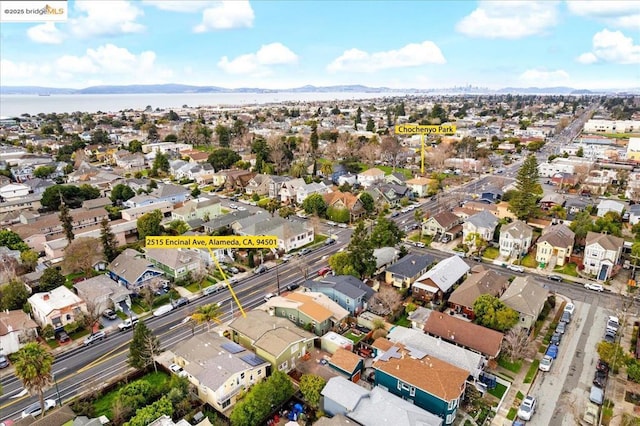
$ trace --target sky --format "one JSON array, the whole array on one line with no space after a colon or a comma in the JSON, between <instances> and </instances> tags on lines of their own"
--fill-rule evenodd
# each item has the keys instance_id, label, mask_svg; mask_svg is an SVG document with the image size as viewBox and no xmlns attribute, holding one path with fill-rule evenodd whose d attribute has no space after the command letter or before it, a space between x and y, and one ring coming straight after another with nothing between
<instances>
[{"instance_id":1,"label":"sky","mask_svg":"<svg viewBox=\"0 0 640 426\"><path fill-rule=\"evenodd\" d=\"M640 1L427 1L288 0L271 1L110 0L70 1L66 22L1 23L0 28L0 86L30 85L77 88L98 85L179 83L183 84L280 89L312 85L360 84L375 87L430 89L469 85L498 89L502 87L541 87L564 86L587 89L640 88Z\"/></svg>"}]
</instances>

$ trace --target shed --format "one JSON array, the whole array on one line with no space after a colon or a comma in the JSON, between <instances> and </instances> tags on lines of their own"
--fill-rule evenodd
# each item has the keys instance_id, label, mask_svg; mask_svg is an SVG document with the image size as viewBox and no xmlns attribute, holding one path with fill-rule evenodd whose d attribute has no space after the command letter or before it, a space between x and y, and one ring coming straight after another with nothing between
<instances>
[{"instance_id":1,"label":"shed","mask_svg":"<svg viewBox=\"0 0 640 426\"><path fill-rule=\"evenodd\" d=\"M321 337L321 349L333 355L339 348L345 349L351 351L353 350L353 341L332 331L330 331Z\"/></svg>"}]
</instances>

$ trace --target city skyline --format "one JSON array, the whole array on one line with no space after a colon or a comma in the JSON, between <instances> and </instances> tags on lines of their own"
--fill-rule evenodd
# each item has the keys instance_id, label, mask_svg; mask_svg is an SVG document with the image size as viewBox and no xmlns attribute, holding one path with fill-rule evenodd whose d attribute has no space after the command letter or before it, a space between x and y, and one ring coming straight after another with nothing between
<instances>
[{"instance_id":1,"label":"city skyline","mask_svg":"<svg viewBox=\"0 0 640 426\"><path fill-rule=\"evenodd\" d=\"M374 87L429 89L469 85L491 88L566 86L590 90L639 87L640 77L640 43L637 30L640 26L640 3L624 1L458 2L381 2L165 1L161 0L121 1L69 1L69 19L62 23L3 23L0 39L2 45L1 86L40 86L79 88L98 85L157 84L175 83L233 88L246 87L281 89L309 85L322 86L359 84Z\"/></svg>"}]
</instances>

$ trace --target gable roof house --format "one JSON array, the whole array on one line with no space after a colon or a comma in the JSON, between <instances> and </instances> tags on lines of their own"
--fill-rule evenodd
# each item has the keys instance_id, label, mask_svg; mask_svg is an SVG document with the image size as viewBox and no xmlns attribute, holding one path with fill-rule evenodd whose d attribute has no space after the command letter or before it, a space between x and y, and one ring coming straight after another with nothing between
<instances>
[{"instance_id":1,"label":"gable roof house","mask_svg":"<svg viewBox=\"0 0 640 426\"><path fill-rule=\"evenodd\" d=\"M7 200L12 200L17 198L24 197L28 195L31 189L28 185L19 183L10 183L0 187L0 200L4 201Z\"/></svg>"},{"instance_id":2,"label":"gable roof house","mask_svg":"<svg viewBox=\"0 0 640 426\"><path fill-rule=\"evenodd\" d=\"M471 273L463 283L453 291L448 300L449 305L458 313L462 313L468 318L475 319L475 315L473 309L473 305L478 297L485 294L489 294L495 297L499 297L506 289L509 285L509 281L506 275L499 274L492 270L489 269L478 272Z\"/></svg>"},{"instance_id":3,"label":"gable roof house","mask_svg":"<svg viewBox=\"0 0 640 426\"><path fill-rule=\"evenodd\" d=\"M318 292L324 294L354 316L367 308L367 303L374 293L372 289L356 277L349 275L340 275L336 276L326 276L319 280L307 280L301 285L311 291Z\"/></svg>"},{"instance_id":4,"label":"gable roof house","mask_svg":"<svg viewBox=\"0 0 640 426\"><path fill-rule=\"evenodd\" d=\"M533 229L521 220L516 220L508 224L504 225L500 228L500 236L499 241L500 251L500 255L510 258L518 258L526 254L531 247L533 236Z\"/></svg>"},{"instance_id":5,"label":"gable roof house","mask_svg":"<svg viewBox=\"0 0 640 426\"><path fill-rule=\"evenodd\" d=\"M143 254L131 249L125 249L122 253L115 258L108 267L109 275L112 280L116 281L121 285L134 292L138 292L142 288L157 283L167 282L162 278L163 272L159 269L154 267L152 262L143 258Z\"/></svg>"},{"instance_id":6,"label":"gable roof house","mask_svg":"<svg viewBox=\"0 0 640 426\"><path fill-rule=\"evenodd\" d=\"M296 202L301 205L307 197L313 194L319 194L321 195L330 192L330 188L326 186L323 182L318 183L312 182L313 183L303 185L297 189L296 194Z\"/></svg>"},{"instance_id":7,"label":"gable roof house","mask_svg":"<svg viewBox=\"0 0 640 426\"><path fill-rule=\"evenodd\" d=\"M420 197L425 197L429 195L431 186L434 181L431 179L423 177L418 177L405 181L405 183L411 190L415 196Z\"/></svg>"},{"instance_id":8,"label":"gable roof house","mask_svg":"<svg viewBox=\"0 0 640 426\"><path fill-rule=\"evenodd\" d=\"M87 307L85 302L65 286L60 286L48 292L36 293L29 297L28 301L32 309L32 313L35 321L42 327L51 324L55 331L61 329L67 324L74 322L82 315L87 313Z\"/></svg>"},{"instance_id":9,"label":"gable roof house","mask_svg":"<svg viewBox=\"0 0 640 426\"><path fill-rule=\"evenodd\" d=\"M323 194L323 198L328 208L339 209L345 209L349 211L350 217L350 222L356 221L367 213L362 203L358 197L348 192L335 191L329 193Z\"/></svg>"},{"instance_id":10,"label":"gable roof house","mask_svg":"<svg viewBox=\"0 0 640 426\"><path fill-rule=\"evenodd\" d=\"M614 270L620 259L624 243L624 239L608 234L602 234L590 231L587 232L583 263L585 273L595 276L598 281L606 281L611 277Z\"/></svg>"},{"instance_id":11,"label":"gable roof house","mask_svg":"<svg viewBox=\"0 0 640 426\"><path fill-rule=\"evenodd\" d=\"M313 242L314 240L314 231L313 226L305 222L293 221L289 221L279 216L263 215L251 215L232 224L231 226L235 233L239 235L248 235L255 236L272 235L276 237L278 241L278 248L287 252L297 249Z\"/></svg>"},{"instance_id":12,"label":"gable roof house","mask_svg":"<svg viewBox=\"0 0 640 426\"><path fill-rule=\"evenodd\" d=\"M37 337L37 328L38 326L28 314L21 310L0 311L0 348L2 348L1 354L8 355L17 352L23 345Z\"/></svg>"},{"instance_id":13,"label":"gable roof house","mask_svg":"<svg viewBox=\"0 0 640 426\"><path fill-rule=\"evenodd\" d=\"M208 221L221 215L221 204L219 198L214 196L209 196L205 197L201 197L187 201L182 207L177 208L171 212L172 220L181 220L185 222L191 221L195 219L200 219L204 221Z\"/></svg>"},{"instance_id":14,"label":"gable roof house","mask_svg":"<svg viewBox=\"0 0 640 426\"><path fill-rule=\"evenodd\" d=\"M271 184L274 180L272 175L262 174L255 174L247 183L245 189L245 193L249 195L257 194L261 196L269 195L269 189Z\"/></svg>"},{"instance_id":15,"label":"gable roof house","mask_svg":"<svg viewBox=\"0 0 640 426\"><path fill-rule=\"evenodd\" d=\"M306 183L303 178L290 179L292 180L285 181L280 184L280 189L279 193L280 197L280 201L284 203L291 203L297 201L297 191L306 185Z\"/></svg>"},{"instance_id":16,"label":"gable roof house","mask_svg":"<svg viewBox=\"0 0 640 426\"><path fill-rule=\"evenodd\" d=\"M458 255L453 256L442 260L415 281L412 285L412 293L414 297L423 301L442 300L446 294L450 293L454 285L460 283L464 278L470 268Z\"/></svg>"},{"instance_id":17,"label":"gable roof house","mask_svg":"<svg viewBox=\"0 0 640 426\"><path fill-rule=\"evenodd\" d=\"M481 354L488 359L496 359L500 354L502 342L504 338L504 334L499 332L455 317L441 312L433 312L426 321L424 325L424 331L430 335L441 338L450 343L461 346L470 350Z\"/></svg>"},{"instance_id":18,"label":"gable roof house","mask_svg":"<svg viewBox=\"0 0 640 426\"><path fill-rule=\"evenodd\" d=\"M182 186L178 185L170 184L161 184L153 191L149 195L157 200L156 202L168 201L174 204L180 203L184 202L190 198L190 191Z\"/></svg>"},{"instance_id":19,"label":"gable roof house","mask_svg":"<svg viewBox=\"0 0 640 426\"><path fill-rule=\"evenodd\" d=\"M342 348L338 348L328 361L328 365L343 376L356 383L359 381L364 370L364 362L363 358L349 350Z\"/></svg>"},{"instance_id":20,"label":"gable roof house","mask_svg":"<svg viewBox=\"0 0 640 426\"><path fill-rule=\"evenodd\" d=\"M410 287L412 283L425 273L429 267L433 264L434 260L431 256L427 255L409 254L385 269L385 282L399 288L406 288Z\"/></svg>"},{"instance_id":21,"label":"gable roof house","mask_svg":"<svg viewBox=\"0 0 640 426\"><path fill-rule=\"evenodd\" d=\"M297 362L312 350L316 336L292 324L289 320L273 316L262 310L254 310L247 312L246 317L239 317L233 320L229 325L232 340L247 348L254 350L257 355L266 360L275 368L286 373L295 368Z\"/></svg>"},{"instance_id":22,"label":"gable roof house","mask_svg":"<svg viewBox=\"0 0 640 426\"><path fill-rule=\"evenodd\" d=\"M104 274L101 274L96 276L76 283L74 287L78 296L86 302L97 314L101 313L112 305L117 310L123 310L122 303L131 308L130 292L121 286Z\"/></svg>"},{"instance_id":23,"label":"gable roof house","mask_svg":"<svg viewBox=\"0 0 640 426\"><path fill-rule=\"evenodd\" d=\"M413 195L411 189L402 183L398 184L394 183L375 183L368 188L367 191L376 201L382 201L392 206L397 206L403 198L412 198Z\"/></svg>"},{"instance_id":24,"label":"gable roof house","mask_svg":"<svg viewBox=\"0 0 640 426\"><path fill-rule=\"evenodd\" d=\"M470 217L462 224L463 232L463 241L467 241L470 236L474 234L479 234L482 239L486 241L490 241L493 240L496 227L498 223L498 218L492 214L485 210Z\"/></svg>"},{"instance_id":25,"label":"gable roof house","mask_svg":"<svg viewBox=\"0 0 640 426\"><path fill-rule=\"evenodd\" d=\"M422 222L422 235L434 236L436 240L447 235L452 240L456 238L462 231L462 226L460 225L462 221L460 217L449 211L444 211L428 218Z\"/></svg>"},{"instance_id":26,"label":"gable roof house","mask_svg":"<svg viewBox=\"0 0 640 426\"><path fill-rule=\"evenodd\" d=\"M235 404L240 393L247 390L253 385L262 381L268 376L269 362L250 352L243 347L225 338L209 333L203 333L194 336L186 341L178 343L173 350L175 363L181 366L187 374L187 379L197 390L198 398L203 402L209 404L217 410L223 412L230 410Z\"/></svg>"},{"instance_id":27,"label":"gable roof house","mask_svg":"<svg viewBox=\"0 0 640 426\"><path fill-rule=\"evenodd\" d=\"M365 188L367 188L375 183L384 181L385 172L379 169L374 167L366 170L362 172L357 175L357 182Z\"/></svg>"},{"instance_id":28,"label":"gable roof house","mask_svg":"<svg viewBox=\"0 0 640 426\"><path fill-rule=\"evenodd\" d=\"M557 224L544 229L542 234L538 239L536 243L536 260L543 268L550 264L553 266L563 266L571 255L575 239L575 234L565 224Z\"/></svg>"},{"instance_id":29,"label":"gable roof house","mask_svg":"<svg viewBox=\"0 0 640 426\"><path fill-rule=\"evenodd\" d=\"M597 217L604 217L607 212L614 212L622 215L625 207L623 203L612 200L605 199L600 202L597 207Z\"/></svg>"},{"instance_id":30,"label":"gable roof house","mask_svg":"<svg viewBox=\"0 0 640 426\"><path fill-rule=\"evenodd\" d=\"M555 193L549 193L542 198L539 203L542 210L549 210L555 206L564 206L566 201L565 197L561 194Z\"/></svg>"},{"instance_id":31,"label":"gable roof house","mask_svg":"<svg viewBox=\"0 0 640 426\"><path fill-rule=\"evenodd\" d=\"M291 177L287 176L279 176L271 175L268 184L268 192L267 194L270 199L280 199L280 190L283 183L292 179Z\"/></svg>"},{"instance_id":32,"label":"gable roof house","mask_svg":"<svg viewBox=\"0 0 640 426\"><path fill-rule=\"evenodd\" d=\"M543 308L549 294L547 290L537 283L534 276L529 275L516 277L500 298L504 304L519 313L520 317L519 325L524 328L530 330L534 325Z\"/></svg>"},{"instance_id":33,"label":"gable roof house","mask_svg":"<svg viewBox=\"0 0 640 426\"><path fill-rule=\"evenodd\" d=\"M176 249L170 248L146 249L145 256L146 260L159 269L163 271L165 276L174 281L185 279L191 273L195 274L196 272L204 270L205 265L200 256L195 250L180 248Z\"/></svg>"}]
</instances>

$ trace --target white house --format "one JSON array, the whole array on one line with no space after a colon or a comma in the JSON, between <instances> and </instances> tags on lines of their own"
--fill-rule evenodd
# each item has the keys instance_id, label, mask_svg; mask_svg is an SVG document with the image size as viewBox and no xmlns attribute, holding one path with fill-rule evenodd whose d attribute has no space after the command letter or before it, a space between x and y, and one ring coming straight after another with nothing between
<instances>
[{"instance_id":1,"label":"white house","mask_svg":"<svg viewBox=\"0 0 640 426\"><path fill-rule=\"evenodd\" d=\"M378 182L384 182L385 172L377 168L372 168L362 172L357 175L357 179L359 184L366 188Z\"/></svg>"},{"instance_id":2,"label":"white house","mask_svg":"<svg viewBox=\"0 0 640 426\"><path fill-rule=\"evenodd\" d=\"M54 329L58 329L77 320L81 315L87 313L86 303L79 297L65 286L61 286L52 290L49 292L37 293L28 298L35 321L41 326L52 325Z\"/></svg>"},{"instance_id":3,"label":"white house","mask_svg":"<svg viewBox=\"0 0 640 426\"><path fill-rule=\"evenodd\" d=\"M605 281L610 278L614 267L618 263L623 247L624 239L608 234L603 234L592 232L588 232L586 239L585 249L583 262L584 266L584 272L596 276L598 281Z\"/></svg>"},{"instance_id":4,"label":"white house","mask_svg":"<svg viewBox=\"0 0 640 426\"><path fill-rule=\"evenodd\" d=\"M0 199L10 200L27 196L29 194L30 188L28 185L11 183L0 187Z\"/></svg>"},{"instance_id":5,"label":"white house","mask_svg":"<svg viewBox=\"0 0 640 426\"><path fill-rule=\"evenodd\" d=\"M491 241L494 235L495 229L498 223L498 218L496 217L488 211L484 210L468 218L463 224L463 242L467 241L470 235L478 233L482 239L486 241Z\"/></svg>"},{"instance_id":6,"label":"white house","mask_svg":"<svg viewBox=\"0 0 640 426\"><path fill-rule=\"evenodd\" d=\"M7 355L17 352L23 345L37 337L37 324L33 321L29 315L21 310L16 310L12 311L4 311L0 312L0 354Z\"/></svg>"},{"instance_id":7,"label":"white house","mask_svg":"<svg viewBox=\"0 0 640 426\"><path fill-rule=\"evenodd\" d=\"M500 255L510 258L516 258L527 253L531 246L533 234L532 228L522 221L518 220L502 226L500 230L500 237L499 241L500 249Z\"/></svg>"},{"instance_id":8,"label":"white house","mask_svg":"<svg viewBox=\"0 0 640 426\"><path fill-rule=\"evenodd\" d=\"M318 183L310 183L298 188L296 195L296 200L298 204L302 204L305 199L309 196L316 193L321 195L329 192L329 188L322 182Z\"/></svg>"},{"instance_id":9,"label":"white house","mask_svg":"<svg viewBox=\"0 0 640 426\"><path fill-rule=\"evenodd\" d=\"M622 215L625 207L623 203L612 200L603 200L598 204L597 209L597 217L604 217L605 214L611 211Z\"/></svg>"}]
</instances>

